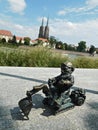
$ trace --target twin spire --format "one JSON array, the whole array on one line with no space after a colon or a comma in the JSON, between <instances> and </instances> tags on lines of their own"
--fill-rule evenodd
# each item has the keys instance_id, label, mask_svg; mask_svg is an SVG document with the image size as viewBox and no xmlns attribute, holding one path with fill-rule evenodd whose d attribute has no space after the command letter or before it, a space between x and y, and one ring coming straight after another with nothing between
<instances>
[{"instance_id":1,"label":"twin spire","mask_svg":"<svg viewBox=\"0 0 98 130\"><path fill-rule=\"evenodd\" d=\"M45 27L44 26L44 17L42 20L42 25L41 25L39 30L39 34L38 38L42 38L47 39L49 38L49 25L48 27L49 22L49 18L47 18L47 23Z\"/></svg>"}]
</instances>

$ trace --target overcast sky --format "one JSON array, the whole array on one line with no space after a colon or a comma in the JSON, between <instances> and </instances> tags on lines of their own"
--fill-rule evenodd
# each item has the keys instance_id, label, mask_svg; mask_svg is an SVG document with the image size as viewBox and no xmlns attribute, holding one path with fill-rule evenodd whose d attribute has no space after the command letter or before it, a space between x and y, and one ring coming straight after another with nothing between
<instances>
[{"instance_id":1,"label":"overcast sky","mask_svg":"<svg viewBox=\"0 0 98 130\"><path fill-rule=\"evenodd\" d=\"M44 25L46 25L46 20L49 15L49 24L50 34L51 36L55 36L58 40L60 40L69 44L73 44L77 45L80 41L86 41L87 45L88 46L93 45L97 47L98 47L98 0L0 0L0 29L5 29L11 31L14 35L19 36L24 36L22 37L28 36L32 39L36 39L38 36L39 26L40 28L42 18L44 17Z\"/></svg>"}]
</instances>

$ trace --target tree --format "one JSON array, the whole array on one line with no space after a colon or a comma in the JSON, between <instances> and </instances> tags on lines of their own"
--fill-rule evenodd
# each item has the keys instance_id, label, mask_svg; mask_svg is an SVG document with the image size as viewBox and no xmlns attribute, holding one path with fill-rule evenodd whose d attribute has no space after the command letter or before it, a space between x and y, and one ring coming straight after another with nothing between
<instances>
[{"instance_id":1,"label":"tree","mask_svg":"<svg viewBox=\"0 0 98 130\"><path fill-rule=\"evenodd\" d=\"M12 40L10 39L9 38L8 43L12 43Z\"/></svg>"},{"instance_id":2,"label":"tree","mask_svg":"<svg viewBox=\"0 0 98 130\"><path fill-rule=\"evenodd\" d=\"M0 37L0 43L2 43L2 39Z\"/></svg>"},{"instance_id":3,"label":"tree","mask_svg":"<svg viewBox=\"0 0 98 130\"><path fill-rule=\"evenodd\" d=\"M90 55L93 55L94 57L94 53L96 49L95 50L95 46L91 45L90 49L89 50Z\"/></svg>"},{"instance_id":4,"label":"tree","mask_svg":"<svg viewBox=\"0 0 98 130\"><path fill-rule=\"evenodd\" d=\"M37 43L37 45L43 46L43 41L42 40L38 40Z\"/></svg>"},{"instance_id":5,"label":"tree","mask_svg":"<svg viewBox=\"0 0 98 130\"><path fill-rule=\"evenodd\" d=\"M84 41L80 41L78 44L77 51L81 52L85 52L86 46L86 42Z\"/></svg>"},{"instance_id":6,"label":"tree","mask_svg":"<svg viewBox=\"0 0 98 130\"><path fill-rule=\"evenodd\" d=\"M1 41L3 44L6 43L6 39L4 38L3 37Z\"/></svg>"},{"instance_id":7,"label":"tree","mask_svg":"<svg viewBox=\"0 0 98 130\"><path fill-rule=\"evenodd\" d=\"M56 45L58 41L54 36L50 36L49 41L49 42L51 46L52 47L56 46Z\"/></svg>"},{"instance_id":8,"label":"tree","mask_svg":"<svg viewBox=\"0 0 98 130\"><path fill-rule=\"evenodd\" d=\"M64 50L68 50L68 44L67 43L63 43L64 45Z\"/></svg>"},{"instance_id":9,"label":"tree","mask_svg":"<svg viewBox=\"0 0 98 130\"><path fill-rule=\"evenodd\" d=\"M24 45L29 45L30 43L30 38L28 37L24 37Z\"/></svg>"},{"instance_id":10,"label":"tree","mask_svg":"<svg viewBox=\"0 0 98 130\"><path fill-rule=\"evenodd\" d=\"M59 40L56 44L56 48L59 49L63 49L64 47L62 42L60 41Z\"/></svg>"},{"instance_id":11,"label":"tree","mask_svg":"<svg viewBox=\"0 0 98 130\"><path fill-rule=\"evenodd\" d=\"M11 43L16 44L17 43L16 38L16 36L14 34L13 37L11 41Z\"/></svg>"},{"instance_id":12,"label":"tree","mask_svg":"<svg viewBox=\"0 0 98 130\"><path fill-rule=\"evenodd\" d=\"M22 38L20 39L18 44L21 45L22 45Z\"/></svg>"},{"instance_id":13,"label":"tree","mask_svg":"<svg viewBox=\"0 0 98 130\"><path fill-rule=\"evenodd\" d=\"M74 45L70 44L68 45L67 46L67 50L74 51L76 51L76 49Z\"/></svg>"}]
</instances>

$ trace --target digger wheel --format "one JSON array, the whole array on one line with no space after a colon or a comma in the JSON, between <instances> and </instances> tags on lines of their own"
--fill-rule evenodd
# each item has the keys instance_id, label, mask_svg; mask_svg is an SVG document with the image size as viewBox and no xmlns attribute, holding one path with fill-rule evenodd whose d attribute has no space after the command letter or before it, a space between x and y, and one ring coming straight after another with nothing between
<instances>
[{"instance_id":1,"label":"digger wheel","mask_svg":"<svg viewBox=\"0 0 98 130\"><path fill-rule=\"evenodd\" d=\"M85 99L82 97L78 97L77 101L76 102L77 105L80 106L84 103Z\"/></svg>"}]
</instances>

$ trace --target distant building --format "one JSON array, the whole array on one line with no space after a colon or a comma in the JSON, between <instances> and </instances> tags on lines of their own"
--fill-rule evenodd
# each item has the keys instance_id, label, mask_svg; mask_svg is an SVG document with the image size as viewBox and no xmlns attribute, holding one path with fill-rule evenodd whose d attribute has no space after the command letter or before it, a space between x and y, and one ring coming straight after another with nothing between
<instances>
[{"instance_id":1,"label":"distant building","mask_svg":"<svg viewBox=\"0 0 98 130\"><path fill-rule=\"evenodd\" d=\"M44 28L43 24L44 20L42 18L42 24L39 29L39 33L38 38L44 38Z\"/></svg>"},{"instance_id":2,"label":"distant building","mask_svg":"<svg viewBox=\"0 0 98 130\"><path fill-rule=\"evenodd\" d=\"M47 23L45 27L44 27L43 23L44 25L44 19L42 19L42 23L39 29L39 33L38 38L42 38L47 39L49 38L49 26L48 25L49 21L49 17L47 20Z\"/></svg>"},{"instance_id":3,"label":"distant building","mask_svg":"<svg viewBox=\"0 0 98 130\"><path fill-rule=\"evenodd\" d=\"M30 45L41 45L45 47L45 46L49 46L49 40L48 42L49 34L49 29L48 22L49 24L49 19L47 19L47 23L45 27L44 27L43 23L44 25L44 19L42 19L42 24L39 29L39 34L37 39L33 40L30 39ZM14 35L9 31L7 30L0 30L0 39L5 38L6 42L9 42L7 41L12 40ZM21 44L24 44L25 40L24 39L29 37L24 37L16 36L16 41L17 43L21 42Z\"/></svg>"},{"instance_id":4,"label":"distant building","mask_svg":"<svg viewBox=\"0 0 98 130\"><path fill-rule=\"evenodd\" d=\"M32 45L41 45L45 47L45 46L49 46L49 41L46 39L42 38L38 38L34 40L32 40Z\"/></svg>"},{"instance_id":5,"label":"distant building","mask_svg":"<svg viewBox=\"0 0 98 130\"><path fill-rule=\"evenodd\" d=\"M96 49L96 53L98 54L98 48L94 48Z\"/></svg>"},{"instance_id":6,"label":"distant building","mask_svg":"<svg viewBox=\"0 0 98 130\"><path fill-rule=\"evenodd\" d=\"M13 36L11 32L7 30L0 30L0 36L1 40L3 38L7 39L6 40L7 43L10 38L11 40Z\"/></svg>"},{"instance_id":7,"label":"distant building","mask_svg":"<svg viewBox=\"0 0 98 130\"><path fill-rule=\"evenodd\" d=\"M44 34L44 38L47 39L49 38L49 26L48 25L49 19L47 19L47 25L45 27Z\"/></svg>"},{"instance_id":8,"label":"distant building","mask_svg":"<svg viewBox=\"0 0 98 130\"><path fill-rule=\"evenodd\" d=\"M17 43L22 42L20 43L24 44L24 38L22 37L16 36L16 41Z\"/></svg>"}]
</instances>

